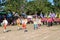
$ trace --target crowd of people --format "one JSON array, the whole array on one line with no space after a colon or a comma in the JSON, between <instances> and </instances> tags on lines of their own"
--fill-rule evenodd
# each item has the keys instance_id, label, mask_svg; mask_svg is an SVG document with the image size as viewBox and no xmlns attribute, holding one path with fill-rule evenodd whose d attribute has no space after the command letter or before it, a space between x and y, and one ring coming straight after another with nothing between
<instances>
[{"instance_id":1,"label":"crowd of people","mask_svg":"<svg viewBox=\"0 0 60 40\"><path fill-rule=\"evenodd\" d=\"M34 26L34 30L39 29L41 25L45 25L46 24L48 27L52 27L54 24L60 24L60 18L57 18L55 13L50 13L47 18L47 16L43 16L43 14L40 15L39 17L38 15L35 15L35 17L31 16L32 21ZM14 12L12 13L14 14L13 21L11 21L11 16L10 19L8 19L6 17L4 17L4 20L1 22L1 24L4 27L4 32L6 32L7 31L6 28L9 23L9 21L11 21L11 23L10 24L13 24L15 22L15 25L17 25L17 28L19 30L21 29L21 25L22 25L22 28L24 31L27 32L27 27L26 27L28 23L28 19L30 19L30 18L28 18L26 17L25 16L23 17L23 16L19 16L17 13ZM13 23L12 23L13 22Z\"/></svg>"}]
</instances>

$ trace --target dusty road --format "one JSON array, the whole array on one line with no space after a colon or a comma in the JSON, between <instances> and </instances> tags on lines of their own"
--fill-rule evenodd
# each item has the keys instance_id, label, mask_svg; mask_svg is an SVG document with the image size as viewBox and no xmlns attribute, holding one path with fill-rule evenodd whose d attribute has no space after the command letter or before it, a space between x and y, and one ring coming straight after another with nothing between
<instances>
[{"instance_id":1,"label":"dusty road","mask_svg":"<svg viewBox=\"0 0 60 40\"><path fill-rule=\"evenodd\" d=\"M33 30L33 25L29 24L31 25L27 25L28 32L24 32L24 30L19 30L18 32L17 27L18 26L9 26L6 28L12 31L5 33L3 33L3 27L0 27L0 40L60 40L60 25L53 26L51 27L41 26L40 29L36 30Z\"/></svg>"}]
</instances>

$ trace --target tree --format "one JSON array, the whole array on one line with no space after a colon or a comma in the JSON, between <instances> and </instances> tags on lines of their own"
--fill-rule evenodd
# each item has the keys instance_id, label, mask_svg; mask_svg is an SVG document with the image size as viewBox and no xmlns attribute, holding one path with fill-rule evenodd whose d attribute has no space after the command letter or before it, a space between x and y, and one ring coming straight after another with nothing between
<instances>
[{"instance_id":1,"label":"tree","mask_svg":"<svg viewBox=\"0 0 60 40\"><path fill-rule=\"evenodd\" d=\"M7 0L7 2L5 6L6 6L5 10L9 10L8 9L12 11L18 12L19 13L23 11L27 11L25 12L30 11L30 13L33 13L41 11L45 13L49 13L48 12L53 10L54 8L51 4L51 3L47 1L49 0L35 0L28 2L25 0Z\"/></svg>"},{"instance_id":2,"label":"tree","mask_svg":"<svg viewBox=\"0 0 60 40\"><path fill-rule=\"evenodd\" d=\"M25 3L25 0L7 0L7 2L5 6L6 6L6 9L4 10L8 10L8 9L12 11L18 12L19 13L20 12L23 5L24 3L25 5L24 1Z\"/></svg>"},{"instance_id":3,"label":"tree","mask_svg":"<svg viewBox=\"0 0 60 40\"><path fill-rule=\"evenodd\" d=\"M52 11L51 5L52 7L51 3L48 2L48 0L33 0L35 1L28 2L27 5L26 9L31 11L34 12L38 11L36 12L41 11L45 13L49 13L47 12Z\"/></svg>"},{"instance_id":4,"label":"tree","mask_svg":"<svg viewBox=\"0 0 60 40\"><path fill-rule=\"evenodd\" d=\"M54 4L56 12L60 12L59 9L60 11L60 0L53 0L54 2Z\"/></svg>"},{"instance_id":5,"label":"tree","mask_svg":"<svg viewBox=\"0 0 60 40\"><path fill-rule=\"evenodd\" d=\"M54 0L54 5L59 8L60 8L60 0Z\"/></svg>"}]
</instances>

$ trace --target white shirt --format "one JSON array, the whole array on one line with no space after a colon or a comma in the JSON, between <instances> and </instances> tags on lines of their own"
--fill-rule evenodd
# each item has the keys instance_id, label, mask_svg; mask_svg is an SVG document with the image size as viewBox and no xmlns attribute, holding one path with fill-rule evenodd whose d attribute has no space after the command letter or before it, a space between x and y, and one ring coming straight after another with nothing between
<instances>
[{"instance_id":1,"label":"white shirt","mask_svg":"<svg viewBox=\"0 0 60 40\"><path fill-rule=\"evenodd\" d=\"M37 24L37 20L35 19L33 19L34 24Z\"/></svg>"},{"instance_id":2,"label":"white shirt","mask_svg":"<svg viewBox=\"0 0 60 40\"><path fill-rule=\"evenodd\" d=\"M34 24L37 24L36 20L35 22L34 20Z\"/></svg>"},{"instance_id":3,"label":"white shirt","mask_svg":"<svg viewBox=\"0 0 60 40\"><path fill-rule=\"evenodd\" d=\"M8 21L7 20L3 20L3 22L2 23L7 25L8 23Z\"/></svg>"},{"instance_id":4,"label":"white shirt","mask_svg":"<svg viewBox=\"0 0 60 40\"><path fill-rule=\"evenodd\" d=\"M32 19L33 18L30 14L29 16L26 17Z\"/></svg>"},{"instance_id":5,"label":"white shirt","mask_svg":"<svg viewBox=\"0 0 60 40\"><path fill-rule=\"evenodd\" d=\"M27 24L27 20L25 19L26 20L22 20L22 24L25 24L23 23Z\"/></svg>"},{"instance_id":6,"label":"white shirt","mask_svg":"<svg viewBox=\"0 0 60 40\"><path fill-rule=\"evenodd\" d=\"M38 19L38 24L41 24L41 19Z\"/></svg>"}]
</instances>

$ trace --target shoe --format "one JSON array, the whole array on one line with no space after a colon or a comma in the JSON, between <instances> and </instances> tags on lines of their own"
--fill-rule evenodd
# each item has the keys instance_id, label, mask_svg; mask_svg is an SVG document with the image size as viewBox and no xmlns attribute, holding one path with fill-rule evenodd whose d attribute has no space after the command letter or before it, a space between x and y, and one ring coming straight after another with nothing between
<instances>
[{"instance_id":1,"label":"shoe","mask_svg":"<svg viewBox=\"0 0 60 40\"><path fill-rule=\"evenodd\" d=\"M27 32L29 30L24 30L24 32Z\"/></svg>"}]
</instances>

